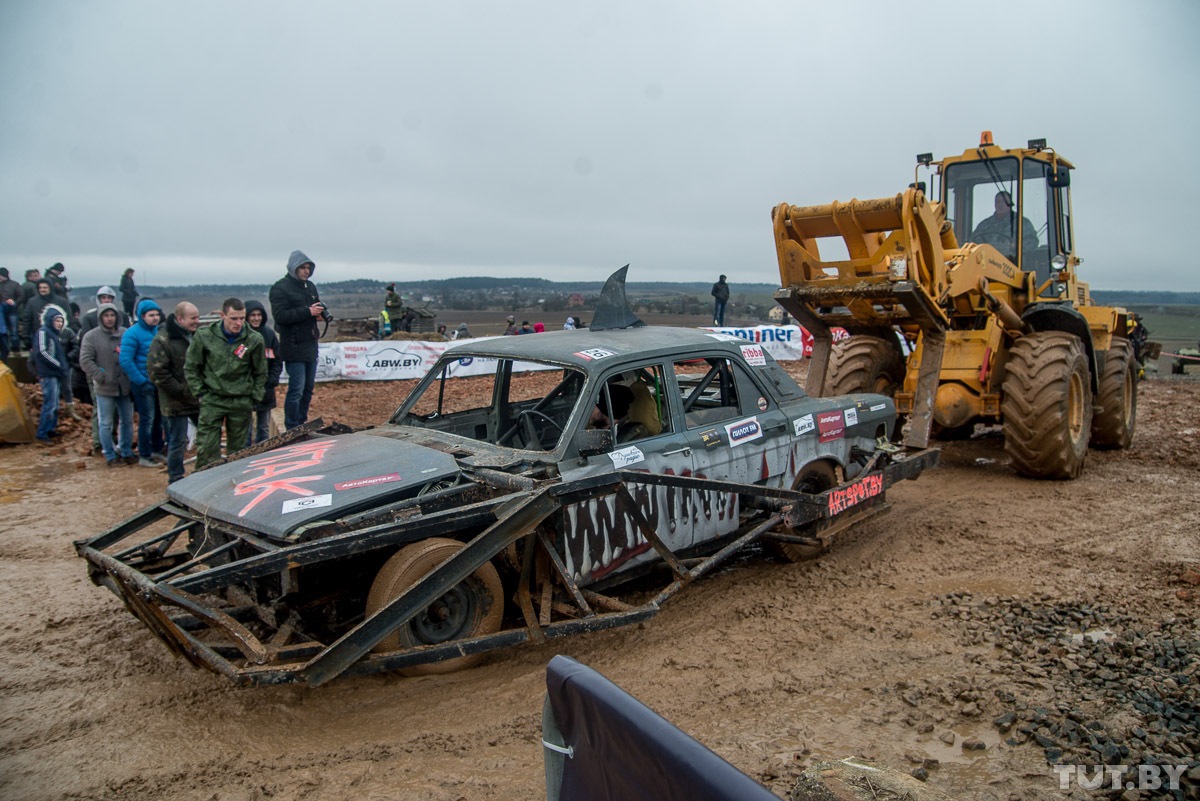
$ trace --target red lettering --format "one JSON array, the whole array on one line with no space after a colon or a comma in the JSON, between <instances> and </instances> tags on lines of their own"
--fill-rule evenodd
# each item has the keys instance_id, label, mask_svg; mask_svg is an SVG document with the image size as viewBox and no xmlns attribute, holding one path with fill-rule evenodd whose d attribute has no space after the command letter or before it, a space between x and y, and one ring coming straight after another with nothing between
<instances>
[{"instance_id":1,"label":"red lettering","mask_svg":"<svg viewBox=\"0 0 1200 801\"><path fill-rule=\"evenodd\" d=\"M831 516L838 514L870 498L880 495L884 488L883 474L871 474L849 486L832 491L828 497L828 511Z\"/></svg>"},{"instance_id":2,"label":"red lettering","mask_svg":"<svg viewBox=\"0 0 1200 801\"><path fill-rule=\"evenodd\" d=\"M242 473L261 471L259 476L237 484L234 488L235 496L258 493L237 515L241 518L276 491L283 491L302 496L312 496L313 491L299 485L323 479L323 475L275 477L318 466L335 443L333 439L321 439L272 451L262 456L249 461L249 468Z\"/></svg>"}]
</instances>

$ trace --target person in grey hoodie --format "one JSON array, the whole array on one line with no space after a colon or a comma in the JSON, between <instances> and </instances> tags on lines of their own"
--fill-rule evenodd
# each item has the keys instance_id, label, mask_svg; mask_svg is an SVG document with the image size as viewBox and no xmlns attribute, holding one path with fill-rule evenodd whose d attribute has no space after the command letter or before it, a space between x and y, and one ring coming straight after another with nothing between
<instances>
[{"instance_id":1,"label":"person in grey hoodie","mask_svg":"<svg viewBox=\"0 0 1200 801\"><path fill-rule=\"evenodd\" d=\"M291 252L287 265L287 274L274 284L269 293L271 316L275 319L279 340L278 358L282 358L288 377L288 387L284 403L285 428L289 430L306 422L314 386L319 350L318 320L327 317L325 306L321 302L315 285L309 280L315 269L315 263L300 250Z\"/></svg>"},{"instance_id":2,"label":"person in grey hoodie","mask_svg":"<svg viewBox=\"0 0 1200 801\"><path fill-rule=\"evenodd\" d=\"M99 325L86 333L81 342L80 365L90 380L96 405L96 416L100 421L100 436L101 448L108 467L135 463L139 460L132 452L133 430L133 403L130 381L120 366L119 355L124 328L120 325L118 308L113 303L103 303L98 309ZM114 449L112 434L114 417L119 420L118 444Z\"/></svg>"}]
</instances>

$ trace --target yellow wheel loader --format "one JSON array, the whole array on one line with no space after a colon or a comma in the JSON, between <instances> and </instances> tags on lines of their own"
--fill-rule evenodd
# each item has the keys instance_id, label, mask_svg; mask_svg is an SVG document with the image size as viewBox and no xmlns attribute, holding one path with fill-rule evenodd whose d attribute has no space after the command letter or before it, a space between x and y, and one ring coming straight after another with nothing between
<instances>
[{"instance_id":1,"label":"yellow wheel loader","mask_svg":"<svg viewBox=\"0 0 1200 801\"><path fill-rule=\"evenodd\" d=\"M782 284L775 299L815 337L806 390L816 396L868 391L894 396L898 412L907 416L904 444L924 448L931 436L945 439L971 435L975 422L1002 423L1007 452L1017 473L1039 479L1070 479L1080 474L1089 447L1124 448L1130 444L1136 423L1137 360L1126 336L1129 314L1123 309L1094 305L1087 285L1078 279L1070 190L1071 164L1040 139L1021 149L1000 149L986 130L978 146L935 162L930 153L917 156L917 171L934 170L936 199L929 198L920 180L895 197L803 207L781 204L771 212ZM846 258L821 260L822 244L832 255ZM838 327L850 335L833 342Z\"/></svg>"}]
</instances>

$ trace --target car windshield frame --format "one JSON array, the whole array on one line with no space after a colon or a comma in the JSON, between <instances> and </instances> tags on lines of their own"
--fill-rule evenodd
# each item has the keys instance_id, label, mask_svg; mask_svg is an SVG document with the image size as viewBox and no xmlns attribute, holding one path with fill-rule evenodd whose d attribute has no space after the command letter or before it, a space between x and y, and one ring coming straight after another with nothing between
<instances>
[{"instance_id":1,"label":"car windshield frame","mask_svg":"<svg viewBox=\"0 0 1200 801\"><path fill-rule=\"evenodd\" d=\"M572 429L590 376L577 366L553 360L470 354L457 351L443 356L409 394L387 422L400 428L437 432L493 446L548 454L564 448L568 440L566 433ZM458 398L478 398L480 393L471 390L448 392L448 382L479 382L492 384L486 405L454 405ZM560 376L548 392L540 392L545 383L534 376L555 371ZM495 370L479 371L479 365L493 363Z\"/></svg>"}]
</instances>

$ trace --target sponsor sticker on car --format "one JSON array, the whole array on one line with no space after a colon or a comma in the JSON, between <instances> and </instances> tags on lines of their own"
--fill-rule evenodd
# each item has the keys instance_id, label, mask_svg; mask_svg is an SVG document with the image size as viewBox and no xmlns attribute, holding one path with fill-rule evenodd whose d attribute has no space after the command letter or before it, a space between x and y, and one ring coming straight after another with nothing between
<instances>
[{"instance_id":1,"label":"sponsor sticker on car","mask_svg":"<svg viewBox=\"0 0 1200 801\"><path fill-rule=\"evenodd\" d=\"M288 500L283 502L281 513L286 514L305 510L315 508L332 506L332 494L324 494L307 497Z\"/></svg>"},{"instance_id":2,"label":"sponsor sticker on car","mask_svg":"<svg viewBox=\"0 0 1200 801\"><path fill-rule=\"evenodd\" d=\"M793 421L794 435L797 436L813 431L815 428L815 422L812 414L807 414Z\"/></svg>"},{"instance_id":3,"label":"sponsor sticker on car","mask_svg":"<svg viewBox=\"0 0 1200 801\"><path fill-rule=\"evenodd\" d=\"M710 450L719 446L723 443L720 433L717 429L711 429L700 432L699 436L706 450Z\"/></svg>"},{"instance_id":4,"label":"sponsor sticker on car","mask_svg":"<svg viewBox=\"0 0 1200 801\"><path fill-rule=\"evenodd\" d=\"M613 463L616 468L621 468L644 461L645 457L642 451L634 445L613 451L608 454Z\"/></svg>"},{"instance_id":5,"label":"sponsor sticker on car","mask_svg":"<svg viewBox=\"0 0 1200 801\"><path fill-rule=\"evenodd\" d=\"M820 412L817 415L817 423L819 434L819 442L826 442L843 438L845 429L845 419L841 409L832 411Z\"/></svg>"},{"instance_id":6,"label":"sponsor sticker on car","mask_svg":"<svg viewBox=\"0 0 1200 801\"><path fill-rule=\"evenodd\" d=\"M880 403L881 404L876 404L869 407L869 412L875 412L883 410L886 408L886 404Z\"/></svg>"},{"instance_id":7,"label":"sponsor sticker on car","mask_svg":"<svg viewBox=\"0 0 1200 801\"><path fill-rule=\"evenodd\" d=\"M847 426L852 426L858 424L857 409L855 408L849 408L844 411L845 422Z\"/></svg>"},{"instance_id":8,"label":"sponsor sticker on car","mask_svg":"<svg viewBox=\"0 0 1200 801\"><path fill-rule=\"evenodd\" d=\"M380 484L389 483L401 480L401 476L397 473L391 473L389 474L350 480L336 483L333 488L338 491L349 490L373 486Z\"/></svg>"},{"instance_id":9,"label":"sponsor sticker on car","mask_svg":"<svg viewBox=\"0 0 1200 801\"><path fill-rule=\"evenodd\" d=\"M828 495L828 511L830 515L835 515L868 499L879 496L884 491L884 479L882 473L873 473L865 476L851 484L844 487L831 490Z\"/></svg>"},{"instance_id":10,"label":"sponsor sticker on car","mask_svg":"<svg viewBox=\"0 0 1200 801\"><path fill-rule=\"evenodd\" d=\"M614 356L616 352L601 348L593 348L577 352L574 355L588 361L600 360Z\"/></svg>"},{"instance_id":11,"label":"sponsor sticker on car","mask_svg":"<svg viewBox=\"0 0 1200 801\"><path fill-rule=\"evenodd\" d=\"M747 364L754 366L765 366L766 362L763 348L758 345L741 345L740 349Z\"/></svg>"},{"instance_id":12,"label":"sponsor sticker on car","mask_svg":"<svg viewBox=\"0 0 1200 801\"><path fill-rule=\"evenodd\" d=\"M763 434L762 426L755 417L724 425L731 446L733 447L762 438Z\"/></svg>"}]
</instances>

